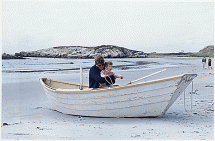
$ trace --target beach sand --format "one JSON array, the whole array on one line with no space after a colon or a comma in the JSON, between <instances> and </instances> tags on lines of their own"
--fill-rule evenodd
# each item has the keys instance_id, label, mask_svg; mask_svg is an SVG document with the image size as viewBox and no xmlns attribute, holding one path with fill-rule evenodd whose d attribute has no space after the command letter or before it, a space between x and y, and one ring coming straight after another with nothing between
<instances>
[{"instance_id":1,"label":"beach sand","mask_svg":"<svg viewBox=\"0 0 215 141\"><path fill-rule=\"evenodd\" d=\"M100 118L75 116L63 114L52 109L52 108L39 81L37 82L28 82L9 84L3 84L2 109L1 140L6 140L183 140L214 140L214 70L202 69L201 59L185 58L173 58L179 61L185 62L192 65L183 65L179 68L170 68L160 74L151 77L143 81L145 81L186 73L195 73L199 75L194 80L194 92L192 95L192 110L191 107L191 97L192 85L190 84L186 90L185 109L184 106L184 93L180 96L168 111L162 117L152 118ZM123 71L124 80L117 80L117 83L122 84L149 74L154 73L150 70L146 70L132 76L125 71Z\"/></svg>"}]
</instances>

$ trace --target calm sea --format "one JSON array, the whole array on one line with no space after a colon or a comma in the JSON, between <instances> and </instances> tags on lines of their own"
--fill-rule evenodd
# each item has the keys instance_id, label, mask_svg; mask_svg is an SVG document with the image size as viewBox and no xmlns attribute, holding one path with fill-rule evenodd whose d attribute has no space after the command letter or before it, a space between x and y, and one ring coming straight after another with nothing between
<instances>
[{"instance_id":1,"label":"calm sea","mask_svg":"<svg viewBox=\"0 0 215 141\"><path fill-rule=\"evenodd\" d=\"M31 82L37 81L41 77L46 77L54 79L67 80L72 77L79 79L80 75L79 76L80 69L79 71L80 65L84 70L84 78L88 78L89 68L94 65L94 59L79 59L49 58L28 58L21 60L2 60L2 84L14 83ZM186 61L183 62L182 60L165 58L122 58L118 59L104 59L107 61L113 61L113 70L116 74L120 74L124 72L131 72L140 71L148 69L160 69L172 67L176 67L182 65L186 65Z\"/></svg>"}]
</instances>

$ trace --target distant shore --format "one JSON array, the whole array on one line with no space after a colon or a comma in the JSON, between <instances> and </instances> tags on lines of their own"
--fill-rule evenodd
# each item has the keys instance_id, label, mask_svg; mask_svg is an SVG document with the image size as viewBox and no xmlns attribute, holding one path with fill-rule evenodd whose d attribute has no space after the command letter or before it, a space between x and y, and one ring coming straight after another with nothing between
<instances>
[{"instance_id":1,"label":"distant shore","mask_svg":"<svg viewBox=\"0 0 215 141\"><path fill-rule=\"evenodd\" d=\"M4 53L2 55L2 60L15 59L26 59L26 58L19 56L12 55Z\"/></svg>"},{"instance_id":2,"label":"distant shore","mask_svg":"<svg viewBox=\"0 0 215 141\"><path fill-rule=\"evenodd\" d=\"M25 52L23 51L19 53L15 53L15 55L11 55L4 53L2 55L2 59L24 59L27 57L33 57L54 58L62 58L83 59L92 59L99 54L102 54L104 58L149 58L170 57L214 57L214 45L207 46L203 49L198 52L192 52L184 53L186 52L170 53L158 53L154 52L150 53L144 53L143 51L139 51L127 49L123 47L121 47L110 45L100 45L102 46L92 47L72 46L64 46L56 47L35 51Z\"/></svg>"}]
</instances>

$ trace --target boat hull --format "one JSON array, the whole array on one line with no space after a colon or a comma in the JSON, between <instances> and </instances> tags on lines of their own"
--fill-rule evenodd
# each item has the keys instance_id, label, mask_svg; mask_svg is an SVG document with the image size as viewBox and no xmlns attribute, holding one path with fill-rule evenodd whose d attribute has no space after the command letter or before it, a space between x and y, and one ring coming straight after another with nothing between
<instances>
[{"instance_id":1,"label":"boat hull","mask_svg":"<svg viewBox=\"0 0 215 141\"><path fill-rule=\"evenodd\" d=\"M48 98L50 101L54 109L65 114L78 115L82 116L105 117L155 117L162 116L171 106L174 102L186 88L190 83L196 76L196 74L186 74L184 75L152 81L135 84L130 84L122 86L113 87L102 89L91 89L85 88L84 90L72 89L66 87L62 88L57 88L58 84L57 85L58 81L52 81L53 85L48 86L48 80L43 78L40 79Z\"/></svg>"}]
</instances>

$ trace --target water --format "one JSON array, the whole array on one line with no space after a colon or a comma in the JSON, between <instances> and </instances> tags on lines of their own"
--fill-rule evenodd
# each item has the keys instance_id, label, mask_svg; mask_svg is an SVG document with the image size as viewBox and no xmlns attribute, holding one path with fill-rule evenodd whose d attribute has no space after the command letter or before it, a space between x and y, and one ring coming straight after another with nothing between
<instances>
[{"instance_id":1,"label":"water","mask_svg":"<svg viewBox=\"0 0 215 141\"><path fill-rule=\"evenodd\" d=\"M94 65L94 59L75 59L55 58L29 58L21 60L2 60L2 84L13 83L32 82L36 82L41 77L46 77L54 79L67 80L76 79L74 80L79 80L79 72L80 64L84 70L84 78L88 80L88 76L90 67ZM185 61L176 59L160 58L122 58L118 59L104 59L107 61L113 61L113 70L116 74L120 74L124 72L124 71L129 72L133 72L146 70L151 69L160 69L167 68L176 67L190 64Z\"/></svg>"}]
</instances>

